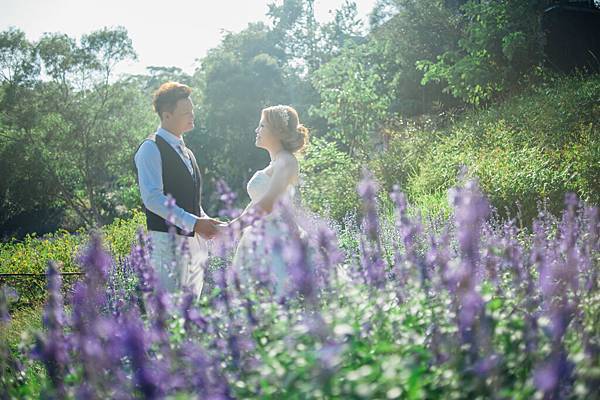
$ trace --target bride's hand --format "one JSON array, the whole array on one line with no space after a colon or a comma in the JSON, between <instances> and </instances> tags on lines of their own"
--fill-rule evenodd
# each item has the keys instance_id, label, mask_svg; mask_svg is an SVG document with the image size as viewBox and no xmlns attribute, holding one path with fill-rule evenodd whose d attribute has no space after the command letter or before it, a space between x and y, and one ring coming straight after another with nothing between
<instances>
[{"instance_id":1,"label":"bride's hand","mask_svg":"<svg viewBox=\"0 0 600 400\"><path fill-rule=\"evenodd\" d=\"M231 234L232 226L231 222L220 222L219 224L215 224L215 225L217 232L217 236L221 237L222 238L229 236Z\"/></svg>"},{"instance_id":2,"label":"bride's hand","mask_svg":"<svg viewBox=\"0 0 600 400\"><path fill-rule=\"evenodd\" d=\"M195 224L194 229L195 232L205 239L209 240L213 238L217 233L217 226L212 219L203 217L204 218L198 218Z\"/></svg>"}]
</instances>

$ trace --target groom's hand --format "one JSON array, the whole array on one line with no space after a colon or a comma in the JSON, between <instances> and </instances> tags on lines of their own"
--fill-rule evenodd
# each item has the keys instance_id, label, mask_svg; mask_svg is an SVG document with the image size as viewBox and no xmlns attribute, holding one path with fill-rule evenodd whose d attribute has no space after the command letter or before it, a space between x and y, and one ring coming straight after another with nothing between
<instances>
[{"instance_id":1,"label":"groom's hand","mask_svg":"<svg viewBox=\"0 0 600 400\"><path fill-rule=\"evenodd\" d=\"M196 222L194 227L194 231L202 237L206 239L212 239L217 233L217 223L219 222L211 218L199 218Z\"/></svg>"}]
</instances>

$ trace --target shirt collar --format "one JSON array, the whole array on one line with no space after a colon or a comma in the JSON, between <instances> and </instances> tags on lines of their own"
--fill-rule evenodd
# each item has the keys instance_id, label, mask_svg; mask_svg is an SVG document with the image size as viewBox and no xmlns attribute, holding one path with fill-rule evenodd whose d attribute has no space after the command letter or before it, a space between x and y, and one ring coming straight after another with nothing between
<instances>
[{"instance_id":1,"label":"shirt collar","mask_svg":"<svg viewBox=\"0 0 600 400\"><path fill-rule=\"evenodd\" d=\"M182 137L178 137L165 129L161 127L159 127L157 131L157 134L167 141L170 145L175 147L181 144L185 145Z\"/></svg>"}]
</instances>

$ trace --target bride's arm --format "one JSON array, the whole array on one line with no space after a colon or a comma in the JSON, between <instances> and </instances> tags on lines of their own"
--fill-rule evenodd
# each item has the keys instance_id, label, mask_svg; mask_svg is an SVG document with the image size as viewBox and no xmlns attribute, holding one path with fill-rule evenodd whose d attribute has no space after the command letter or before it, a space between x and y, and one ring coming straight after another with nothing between
<instances>
[{"instance_id":1,"label":"bride's arm","mask_svg":"<svg viewBox=\"0 0 600 400\"><path fill-rule=\"evenodd\" d=\"M297 177L299 168L297 159L291 154L286 153L277 158L273 166L273 173L270 180L269 187L263 197L257 202L248 206L241 215L232 221L232 223L243 221L248 214L253 210L260 215L267 214L271 212L275 203L278 199L285 191L291 181Z\"/></svg>"}]
</instances>

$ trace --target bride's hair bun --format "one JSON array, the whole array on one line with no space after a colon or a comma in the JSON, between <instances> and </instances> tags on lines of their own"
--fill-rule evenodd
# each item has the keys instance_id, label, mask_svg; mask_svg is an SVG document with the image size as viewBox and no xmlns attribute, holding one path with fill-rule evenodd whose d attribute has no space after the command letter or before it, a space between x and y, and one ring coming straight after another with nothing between
<instances>
[{"instance_id":1,"label":"bride's hair bun","mask_svg":"<svg viewBox=\"0 0 600 400\"><path fill-rule=\"evenodd\" d=\"M309 138L309 130L304 125L300 124L297 111L293 107L282 105L265 108L263 114L267 122L279 135L284 149L292 153L296 153L302 151L308 142Z\"/></svg>"},{"instance_id":2,"label":"bride's hair bun","mask_svg":"<svg viewBox=\"0 0 600 400\"><path fill-rule=\"evenodd\" d=\"M301 152L308 143L309 135L309 130L302 124L298 124L296 130L295 140L289 142L289 148L286 147L284 143L284 148L292 153Z\"/></svg>"}]
</instances>

